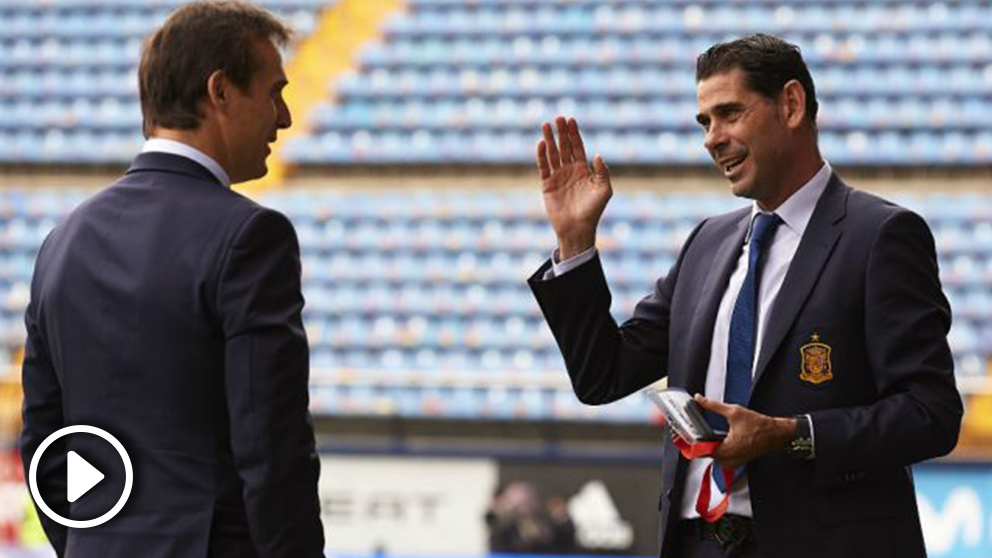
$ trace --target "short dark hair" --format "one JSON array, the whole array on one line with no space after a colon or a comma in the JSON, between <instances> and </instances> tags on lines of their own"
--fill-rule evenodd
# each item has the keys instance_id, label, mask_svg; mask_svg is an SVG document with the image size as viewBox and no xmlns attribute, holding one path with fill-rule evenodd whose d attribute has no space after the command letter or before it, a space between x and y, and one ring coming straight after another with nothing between
<instances>
[{"instance_id":1,"label":"short dark hair","mask_svg":"<svg viewBox=\"0 0 992 558\"><path fill-rule=\"evenodd\" d=\"M749 89L774 100L783 90L786 83L794 79L800 82L806 93L806 116L808 121L815 126L818 107L813 80L798 47L779 38L764 34L756 34L731 41L714 45L698 57L696 63L696 83L715 75L739 68L744 71Z\"/></svg>"},{"instance_id":2,"label":"short dark hair","mask_svg":"<svg viewBox=\"0 0 992 558\"><path fill-rule=\"evenodd\" d=\"M154 127L188 130L197 129L203 116L200 103L207 97L207 80L214 71L223 70L226 77L242 91L246 91L260 65L253 43L260 39L268 39L281 46L289 41L292 33L287 26L265 10L242 1L198 1L179 8L145 42L138 71L140 100L143 117L143 130L146 138Z\"/></svg>"}]
</instances>

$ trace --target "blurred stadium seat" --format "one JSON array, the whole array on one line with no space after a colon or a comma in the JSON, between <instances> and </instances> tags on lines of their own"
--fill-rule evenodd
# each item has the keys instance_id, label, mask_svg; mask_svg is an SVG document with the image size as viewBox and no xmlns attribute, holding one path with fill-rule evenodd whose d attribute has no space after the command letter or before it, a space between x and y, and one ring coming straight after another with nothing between
<instances>
[{"instance_id":1,"label":"blurred stadium seat","mask_svg":"<svg viewBox=\"0 0 992 558\"><path fill-rule=\"evenodd\" d=\"M762 30L800 45L817 84L821 151L856 186L874 190L926 216L935 236L943 285L955 315L949 340L968 410L958 458L992 459L992 222L992 1L873 0L408 0L381 24L377 38L348 42L358 51L353 68L309 85L316 106L293 107L296 133L272 156L291 168L290 181L259 199L291 216L302 245L306 326L311 348L311 401L326 466L341 453L387 453L408 468L411 454L456 453L552 461L550 478L564 477L577 446L583 446L596 474L613 465L628 479L630 462L643 464L656 483L657 413L638 396L600 407L583 406L574 397L557 347L524 281L555 245L531 168L539 123L562 113L580 118L587 145L640 180L639 188L619 188L604 217L598 240L613 293L613 314L622 320L672 264L686 236L701 219L743 204L703 186L709 161L695 118L694 58L715 42ZM17 379L34 256L46 234L98 184L108 184L143 145L136 73L143 38L184 0L0 0L0 372L0 449L15 447L20 394ZM957 554L940 553L954 541L955 518L969 517L968 532L979 536L990 518L943 497L963 491L966 482L935 466L917 477L923 500L947 509L922 508L931 556L986 556L988 547L959 545ZM328 11L373 0L265 0L258 2L286 19L299 34L284 57L304 59L302 44L355 14L328 23ZM10 529L11 510L29 505L19 477L5 493L1 452L0 556L48 556L2 546L9 541L45 543L37 525ZM355 556L383 556L385 536L366 533L370 546ZM990 502L987 476L967 484L979 504ZM353 517L326 515L337 545ZM653 505L632 497L618 501L648 513L646 532L654 529ZM345 56L308 43L319 67ZM639 480L635 491L650 500L657 496ZM460 498L489 486L455 487ZM408 437L441 438L436 446L403 439ZM485 188L461 186L480 177L488 179ZM367 525L393 527L378 517ZM328 501L341 495L324 486ZM445 482L461 463L439 476Z\"/></svg>"},{"instance_id":2,"label":"blurred stadium seat","mask_svg":"<svg viewBox=\"0 0 992 558\"><path fill-rule=\"evenodd\" d=\"M362 53L360 70L334 83L334 99L312 113L312 134L295 139L287 156L300 165L465 162L524 163L531 161L531 132L551 113L580 114L587 135L610 161L646 165L706 163L694 116L693 63L696 55L717 40L758 29L774 33L800 45L820 84L822 141L836 164L865 166L980 165L988 160L992 107L987 95L992 79L992 8L986 3L877 2L869 5L844 1L820 5L809 2L724 3L672 0L628 2L490 0L481 2L414 0L407 11L388 21L383 42L369 45Z\"/></svg>"},{"instance_id":3,"label":"blurred stadium seat","mask_svg":"<svg viewBox=\"0 0 992 558\"><path fill-rule=\"evenodd\" d=\"M312 350L314 411L334 415L388 415L460 418L590 419L625 422L647 422L656 419L651 408L635 397L620 405L593 408L583 407L571 394L557 348L524 281L554 244L553 234L544 219L538 193L502 192L430 191L365 193L356 191L295 190L268 194L261 201L285 212L294 221L301 241L304 268L305 318ZM944 286L956 315L950 339L960 377L983 378L992 350L992 203L992 193L956 195L912 193L895 197L928 218L935 232ZM603 220L599 240L607 273L614 290L614 316L621 321L651 289L654 278L673 264L679 247L696 222L710 214L738 207L741 202L725 195L618 193ZM86 194L82 191L50 190L17 190L0 193L0 339L10 356L25 339L22 321L35 254L47 231Z\"/></svg>"},{"instance_id":4,"label":"blurred stadium seat","mask_svg":"<svg viewBox=\"0 0 992 558\"><path fill-rule=\"evenodd\" d=\"M0 143L0 163L36 163L93 164L127 162L142 144L136 73L142 39L165 19L172 10L183 3L179 0L159 0L151 3L139 0L75 0L55 2L38 2L22 0L1 0L0 5ZM262 4L288 21L304 38L314 26L320 10L334 4L334 0L271 0Z\"/></svg>"},{"instance_id":5,"label":"blurred stadium seat","mask_svg":"<svg viewBox=\"0 0 992 558\"><path fill-rule=\"evenodd\" d=\"M550 113L581 114L588 136L612 162L649 165L706 163L694 115L693 61L696 55L715 41L757 29L775 33L802 46L820 87L822 140L835 163L873 166L982 165L992 154L992 103L987 94L992 84L992 6L985 2L944 3L888 0L868 4L844 0L822 5L806 1L733 3L678 0L654 0L610 2L490 0L479 2L416 0L385 24L383 40L365 46L358 70L332 84L333 99L314 110L307 121L312 133L293 139L286 157L296 164L529 163L532 130ZM142 37L167 16L179 0L149 3L132 0L76 0L56 3L3 0L0 11L0 144L0 162L125 163L141 143L135 71ZM289 20L304 38L330 1L280 0L261 2Z\"/></svg>"}]
</instances>

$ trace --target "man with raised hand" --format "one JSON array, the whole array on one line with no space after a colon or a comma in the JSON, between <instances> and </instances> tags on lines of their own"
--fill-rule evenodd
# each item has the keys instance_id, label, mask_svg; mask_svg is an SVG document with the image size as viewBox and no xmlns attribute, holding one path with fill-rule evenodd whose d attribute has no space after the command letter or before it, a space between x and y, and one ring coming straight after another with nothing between
<instances>
[{"instance_id":1,"label":"man with raised hand","mask_svg":"<svg viewBox=\"0 0 992 558\"><path fill-rule=\"evenodd\" d=\"M587 404L603 404L625 397L667 376L669 385L692 392L712 426L729 432L711 456L687 460L672 440L665 440L660 506L662 557L836 558L841 556L924 557L925 551L909 465L950 452L956 444L962 413L947 337L952 314L940 286L933 238L924 220L908 210L847 186L821 157L817 142L815 86L797 47L774 37L757 35L713 46L696 60L698 120L705 134L705 146L736 196L753 200L749 207L703 220L687 238L673 267L637 305L631 318L618 327L610 313L611 298L595 245L596 227L612 194L609 168L598 156L590 168L576 120L557 118L557 141L547 123L536 155L547 215L558 238L558 248L528 281L562 352L576 395Z\"/></svg>"}]
</instances>

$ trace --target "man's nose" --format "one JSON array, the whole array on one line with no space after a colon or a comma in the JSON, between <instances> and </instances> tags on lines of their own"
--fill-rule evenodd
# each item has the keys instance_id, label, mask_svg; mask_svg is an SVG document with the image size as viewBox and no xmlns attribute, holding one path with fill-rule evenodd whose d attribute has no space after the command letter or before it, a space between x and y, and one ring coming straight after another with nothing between
<instances>
[{"instance_id":1,"label":"man's nose","mask_svg":"<svg viewBox=\"0 0 992 558\"><path fill-rule=\"evenodd\" d=\"M280 104L280 109L278 113L277 122L277 127L280 129L288 129L292 124L292 118L290 110L287 104L283 100Z\"/></svg>"},{"instance_id":2,"label":"man's nose","mask_svg":"<svg viewBox=\"0 0 992 558\"><path fill-rule=\"evenodd\" d=\"M723 128L720 125L712 124L706 132L704 139L704 147L712 154L722 145L726 143L727 139Z\"/></svg>"}]
</instances>

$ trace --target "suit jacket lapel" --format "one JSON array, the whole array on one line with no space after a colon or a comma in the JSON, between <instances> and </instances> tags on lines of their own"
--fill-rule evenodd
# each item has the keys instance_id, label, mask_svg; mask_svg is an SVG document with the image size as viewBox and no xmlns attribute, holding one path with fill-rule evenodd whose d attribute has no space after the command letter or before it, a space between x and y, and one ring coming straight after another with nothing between
<instances>
[{"instance_id":1,"label":"suit jacket lapel","mask_svg":"<svg viewBox=\"0 0 992 558\"><path fill-rule=\"evenodd\" d=\"M850 190L835 173L819 200L790 265L783 284L770 313L759 354L753 385L759 382L769 362L791 328L810 293L842 232L838 224L845 217L847 197Z\"/></svg>"},{"instance_id":2,"label":"suit jacket lapel","mask_svg":"<svg viewBox=\"0 0 992 558\"><path fill-rule=\"evenodd\" d=\"M686 389L691 393L704 391L706 375L710 356L713 332L717 311L740 253L750 220L751 209L741 210L741 215L725 239L716 250L710 271L706 276L700 296L699 307L693 318L689 339L686 372Z\"/></svg>"}]
</instances>

